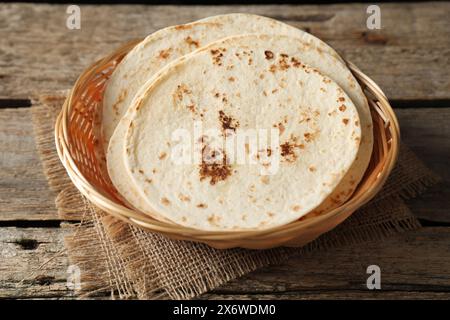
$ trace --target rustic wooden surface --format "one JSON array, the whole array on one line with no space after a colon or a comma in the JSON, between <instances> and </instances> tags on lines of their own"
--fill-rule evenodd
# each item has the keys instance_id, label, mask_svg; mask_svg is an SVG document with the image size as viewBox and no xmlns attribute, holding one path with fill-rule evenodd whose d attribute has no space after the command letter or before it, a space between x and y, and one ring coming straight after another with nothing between
<instances>
[{"instance_id":1,"label":"rustic wooden surface","mask_svg":"<svg viewBox=\"0 0 450 320\"><path fill-rule=\"evenodd\" d=\"M271 16L308 30L330 43L347 58L353 61L380 84L394 104L401 125L403 141L431 168L443 177L444 182L420 198L408 201L410 208L421 220L424 226L421 230L396 236L382 242L349 246L328 252L315 253L303 258L294 258L281 265L265 268L234 281L201 297L205 299L262 298L312 299L331 298L450 298L450 21L450 3L381 4L383 30L369 33L365 28L366 4L314 6L231 6L211 7L81 6L82 22L80 31L71 31L65 28L65 5L0 4L0 83L0 298L73 298L73 292L66 287L68 261L61 241L73 223L59 220L54 207L54 194L49 190L36 152L29 108L32 93L69 88L78 74L93 61L128 39L139 37L165 26L225 12L251 12ZM382 290L374 292L366 289L366 267L371 264L379 265L382 272ZM108 298L108 292L99 292L95 298Z\"/></svg>"}]
</instances>

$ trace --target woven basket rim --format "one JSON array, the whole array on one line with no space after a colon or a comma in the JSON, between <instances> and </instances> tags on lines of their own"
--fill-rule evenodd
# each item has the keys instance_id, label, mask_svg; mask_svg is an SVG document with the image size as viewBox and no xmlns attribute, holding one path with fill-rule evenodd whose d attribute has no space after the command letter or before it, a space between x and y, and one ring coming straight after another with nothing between
<instances>
[{"instance_id":1,"label":"woven basket rim","mask_svg":"<svg viewBox=\"0 0 450 320\"><path fill-rule=\"evenodd\" d=\"M78 190L87 198L98 207L117 218L145 229L165 234L174 238L204 242L215 241L249 241L256 239L260 240L273 238L318 224L340 214L345 211L350 214L374 197L382 187L393 168L397 159L399 150L400 132L397 118L386 96L377 84L352 63L345 60L350 70L359 81L376 99L375 101L366 95L372 111L382 119L384 128L379 131L389 130L391 136L388 141L384 132L382 146L386 152L386 157L376 165L382 167L372 183L362 192L355 191L354 195L339 207L315 217L303 220L297 220L287 224L267 229L255 230L206 231L182 226L174 223L158 220L148 215L129 208L116 201L114 201L96 188L83 174L70 152L70 138L68 126L70 120L69 114L73 106L73 102L77 97L77 90L83 85L85 80L119 56L124 55L141 40L135 40L123 46L106 57L97 61L83 72L78 78L64 103L61 111L56 120L55 127L55 141L58 155L70 178Z\"/></svg>"}]
</instances>

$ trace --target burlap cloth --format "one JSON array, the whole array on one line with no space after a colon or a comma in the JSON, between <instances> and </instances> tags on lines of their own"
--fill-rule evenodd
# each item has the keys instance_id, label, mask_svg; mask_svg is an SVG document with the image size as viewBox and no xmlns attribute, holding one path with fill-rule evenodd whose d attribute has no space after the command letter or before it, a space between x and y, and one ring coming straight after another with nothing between
<instances>
[{"instance_id":1,"label":"burlap cloth","mask_svg":"<svg viewBox=\"0 0 450 320\"><path fill-rule=\"evenodd\" d=\"M58 158L54 142L54 122L64 99L64 92L41 95L35 99L32 109L37 146L50 187L56 192L56 206L61 219L82 220L71 236L67 237L65 243L70 262L81 269L81 289L78 293L81 297L109 292L113 298L127 298L150 299L161 298L186 299L195 297L240 276L266 265L279 263L294 255L301 255L316 250L326 250L349 244L377 240L398 233L419 228L420 224L403 201L404 198L416 196L428 186L438 181L438 177L425 167L407 147L401 146L399 161L391 176L381 192L369 203L355 213L341 225L302 248L280 248L268 250L251 250L241 249L219 250L197 243L170 240L160 235L146 232L110 217L93 206L84 198L72 184Z\"/></svg>"}]
</instances>

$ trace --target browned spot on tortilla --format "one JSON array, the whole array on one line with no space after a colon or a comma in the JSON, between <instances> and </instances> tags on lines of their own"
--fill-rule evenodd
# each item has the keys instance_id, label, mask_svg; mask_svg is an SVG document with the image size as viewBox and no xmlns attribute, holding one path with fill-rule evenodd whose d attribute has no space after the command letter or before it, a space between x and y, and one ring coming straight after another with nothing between
<instances>
[{"instance_id":1,"label":"browned spot on tortilla","mask_svg":"<svg viewBox=\"0 0 450 320\"><path fill-rule=\"evenodd\" d=\"M282 70L286 70L291 67L287 60L288 56L287 54L280 54L279 65L279 69Z\"/></svg>"},{"instance_id":2,"label":"browned spot on tortilla","mask_svg":"<svg viewBox=\"0 0 450 320\"><path fill-rule=\"evenodd\" d=\"M275 93L279 90L277 89L273 89L272 92L273 95Z\"/></svg>"},{"instance_id":3,"label":"browned spot on tortilla","mask_svg":"<svg viewBox=\"0 0 450 320\"><path fill-rule=\"evenodd\" d=\"M294 150L295 145L288 141L279 146L281 147L281 156L285 158L289 161L294 161L297 157Z\"/></svg>"},{"instance_id":4,"label":"browned spot on tortilla","mask_svg":"<svg viewBox=\"0 0 450 320\"><path fill-rule=\"evenodd\" d=\"M194 40L189 36L185 39L185 40L188 45L191 46L195 46L197 48L200 46L198 41Z\"/></svg>"},{"instance_id":5,"label":"browned spot on tortilla","mask_svg":"<svg viewBox=\"0 0 450 320\"><path fill-rule=\"evenodd\" d=\"M166 198L164 197L162 198L161 199L161 203L166 206L169 206L171 202Z\"/></svg>"},{"instance_id":6,"label":"browned spot on tortilla","mask_svg":"<svg viewBox=\"0 0 450 320\"><path fill-rule=\"evenodd\" d=\"M263 53L265 54L265 58L268 60L273 59L274 55L273 52L272 52L268 50L267 50Z\"/></svg>"},{"instance_id":7,"label":"browned spot on tortilla","mask_svg":"<svg viewBox=\"0 0 450 320\"><path fill-rule=\"evenodd\" d=\"M333 111L328 113L328 116L335 116L337 113L336 109L335 111L334 109Z\"/></svg>"},{"instance_id":8,"label":"browned spot on tortilla","mask_svg":"<svg viewBox=\"0 0 450 320\"><path fill-rule=\"evenodd\" d=\"M167 59L170 55L172 50L170 47L169 49L167 49L159 51L159 58L163 59Z\"/></svg>"},{"instance_id":9,"label":"browned spot on tortilla","mask_svg":"<svg viewBox=\"0 0 450 320\"><path fill-rule=\"evenodd\" d=\"M292 210L298 212L301 208L301 206L297 205L296 205L292 207Z\"/></svg>"},{"instance_id":10,"label":"browned spot on tortilla","mask_svg":"<svg viewBox=\"0 0 450 320\"><path fill-rule=\"evenodd\" d=\"M346 110L346 107L343 103L340 107L339 105L339 109L342 113L343 112Z\"/></svg>"},{"instance_id":11,"label":"browned spot on tortilla","mask_svg":"<svg viewBox=\"0 0 450 320\"><path fill-rule=\"evenodd\" d=\"M343 97L339 97L337 102L344 102L345 100L345 98Z\"/></svg>"},{"instance_id":12,"label":"browned spot on tortilla","mask_svg":"<svg viewBox=\"0 0 450 320\"><path fill-rule=\"evenodd\" d=\"M279 124L274 124L273 126L274 128L278 128L280 132L280 135L284 133L285 129L285 128L282 122L277 123Z\"/></svg>"},{"instance_id":13,"label":"browned spot on tortilla","mask_svg":"<svg viewBox=\"0 0 450 320\"><path fill-rule=\"evenodd\" d=\"M350 119L345 118L341 120L343 121L342 122L346 125L348 124L349 120Z\"/></svg>"},{"instance_id":14,"label":"browned spot on tortilla","mask_svg":"<svg viewBox=\"0 0 450 320\"><path fill-rule=\"evenodd\" d=\"M222 65L222 61L223 53L220 51L225 51L224 49L220 48L218 49L211 49L210 52L213 57L213 64L220 66Z\"/></svg>"},{"instance_id":15,"label":"browned spot on tortilla","mask_svg":"<svg viewBox=\"0 0 450 320\"><path fill-rule=\"evenodd\" d=\"M261 178L261 182L264 184L269 184L269 180L270 181L268 176L262 176Z\"/></svg>"},{"instance_id":16,"label":"browned spot on tortilla","mask_svg":"<svg viewBox=\"0 0 450 320\"><path fill-rule=\"evenodd\" d=\"M234 82L235 80L235 78L234 77L230 77L227 79L231 82Z\"/></svg>"},{"instance_id":17,"label":"browned spot on tortilla","mask_svg":"<svg viewBox=\"0 0 450 320\"><path fill-rule=\"evenodd\" d=\"M190 202L191 198L189 196L185 195L184 195L180 193L179 195L179 199L182 201L186 202Z\"/></svg>"},{"instance_id":18,"label":"browned spot on tortilla","mask_svg":"<svg viewBox=\"0 0 450 320\"><path fill-rule=\"evenodd\" d=\"M207 205L203 203L199 203L198 205L197 203L197 207L203 209L207 208Z\"/></svg>"},{"instance_id":19,"label":"browned spot on tortilla","mask_svg":"<svg viewBox=\"0 0 450 320\"><path fill-rule=\"evenodd\" d=\"M152 169L152 173L155 174L156 173L156 169Z\"/></svg>"},{"instance_id":20,"label":"browned spot on tortilla","mask_svg":"<svg viewBox=\"0 0 450 320\"><path fill-rule=\"evenodd\" d=\"M137 171L141 174L144 174L144 171L141 169L140 169Z\"/></svg>"},{"instance_id":21,"label":"browned spot on tortilla","mask_svg":"<svg viewBox=\"0 0 450 320\"><path fill-rule=\"evenodd\" d=\"M174 27L176 28L174 29L179 30L187 30L192 28L192 25L178 25Z\"/></svg>"},{"instance_id":22,"label":"browned spot on tortilla","mask_svg":"<svg viewBox=\"0 0 450 320\"><path fill-rule=\"evenodd\" d=\"M145 182L150 183L152 183L152 180L147 178L146 180L145 178Z\"/></svg>"},{"instance_id":23,"label":"browned spot on tortilla","mask_svg":"<svg viewBox=\"0 0 450 320\"><path fill-rule=\"evenodd\" d=\"M179 102L183 100L183 96L186 94L190 94L193 92L184 84L179 84L181 85L177 85L177 88L173 94L173 98L175 102Z\"/></svg>"},{"instance_id":24,"label":"browned spot on tortilla","mask_svg":"<svg viewBox=\"0 0 450 320\"><path fill-rule=\"evenodd\" d=\"M305 134L304 132L304 137L306 142L308 142L312 141L313 137L312 133L306 132Z\"/></svg>"},{"instance_id":25,"label":"browned spot on tortilla","mask_svg":"<svg viewBox=\"0 0 450 320\"><path fill-rule=\"evenodd\" d=\"M264 79L265 77L265 76L262 72L259 76L260 79Z\"/></svg>"},{"instance_id":26,"label":"browned spot on tortilla","mask_svg":"<svg viewBox=\"0 0 450 320\"><path fill-rule=\"evenodd\" d=\"M202 162L200 165L199 176L200 174L200 181L209 178L210 180L210 184L213 185L220 181L224 181L227 177L231 175L231 166L227 162L227 158L225 153L223 153L223 158L220 162L218 161L214 161L208 162L204 161L205 156L206 146L202 147Z\"/></svg>"},{"instance_id":27,"label":"browned spot on tortilla","mask_svg":"<svg viewBox=\"0 0 450 320\"><path fill-rule=\"evenodd\" d=\"M272 64L269 69L270 72L275 73L277 69L277 66L274 64Z\"/></svg>"},{"instance_id":28,"label":"browned spot on tortilla","mask_svg":"<svg viewBox=\"0 0 450 320\"><path fill-rule=\"evenodd\" d=\"M297 68L302 66L302 64L299 60L294 57L292 57L291 60L292 65Z\"/></svg>"},{"instance_id":29,"label":"browned spot on tortilla","mask_svg":"<svg viewBox=\"0 0 450 320\"><path fill-rule=\"evenodd\" d=\"M224 130L228 130L226 129L232 130L235 132L237 127L239 127L239 122L234 119L230 116L226 115L223 110L220 110L219 113L219 120L221 123L222 129Z\"/></svg>"},{"instance_id":30,"label":"browned spot on tortilla","mask_svg":"<svg viewBox=\"0 0 450 320\"><path fill-rule=\"evenodd\" d=\"M267 215L270 217L274 217L275 215L275 214L271 212L267 212Z\"/></svg>"},{"instance_id":31,"label":"browned spot on tortilla","mask_svg":"<svg viewBox=\"0 0 450 320\"><path fill-rule=\"evenodd\" d=\"M315 166L310 166L309 169L310 172L315 172L316 170Z\"/></svg>"},{"instance_id":32,"label":"browned spot on tortilla","mask_svg":"<svg viewBox=\"0 0 450 320\"><path fill-rule=\"evenodd\" d=\"M159 156L160 161L161 160L164 159L167 155L167 153L166 152L162 152Z\"/></svg>"},{"instance_id":33,"label":"browned spot on tortilla","mask_svg":"<svg viewBox=\"0 0 450 320\"><path fill-rule=\"evenodd\" d=\"M289 140L284 143L280 145L281 155L288 162L293 162L297 159L297 155L295 151L296 147L298 149L303 149L305 148L303 144L301 144L297 143L298 139L298 138L291 134Z\"/></svg>"},{"instance_id":34,"label":"browned spot on tortilla","mask_svg":"<svg viewBox=\"0 0 450 320\"><path fill-rule=\"evenodd\" d=\"M331 82L331 80L327 78L323 78L322 81L327 84Z\"/></svg>"},{"instance_id":35,"label":"browned spot on tortilla","mask_svg":"<svg viewBox=\"0 0 450 320\"><path fill-rule=\"evenodd\" d=\"M220 222L221 218L220 217L213 214L208 216L207 221L212 225L216 225Z\"/></svg>"},{"instance_id":36,"label":"browned spot on tortilla","mask_svg":"<svg viewBox=\"0 0 450 320\"><path fill-rule=\"evenodd\" d=\"M267 223L267 221L261 221L258 225L258 227L261 227L266 225Z\"/></svg>"},{"instance_id":37,"label":"browned spot on tortilla","mask_svg":"<svg viewBox=\"0 0 450 320\"><path fill-rule=\"evenodd\" d=\"M186 216L182 216L181 220L184 222L188 221L187 220Z\"/></svg>"}]
</instances>

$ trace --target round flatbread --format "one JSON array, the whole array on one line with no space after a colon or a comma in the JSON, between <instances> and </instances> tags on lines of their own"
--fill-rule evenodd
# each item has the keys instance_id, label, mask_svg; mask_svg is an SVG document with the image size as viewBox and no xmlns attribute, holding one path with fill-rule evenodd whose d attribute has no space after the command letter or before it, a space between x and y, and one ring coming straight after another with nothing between
<instances>
[{"instance_id":1,"label":"round flatbread","mask_svg":"<svg viewBox=\"0 0 450 320\"><path fill-rule=\"evenodd\" d=\"M130 120L125 137L124 156L126 170L130 173L137 190L151 208L150 214L156 214L182 225L204 230L233 230L264 229L288 223L301 217L320 205L335 189L353 163L358 152L361 139L360 119L356 107L341 87L332 80L306 64L298 53L303 51L297 39L285 36L247 35L228 38L201 49L164 69L159 76L144 87L133 103L128 115ZM227 145L228 137L236 137L237 144ZM246 139L253 134L257 136L256 140ZM247 161L240 162L239 154ZM198 133L199 123L203 129Z\"/></svg>"},{"instance_id":2,"label":"round flatbread","mask_svg":"<svg viewBox=\"0 0 450 320\"><path fill-rule=\"evenodd\" d=\"M362 135L360 148L356 159L347 174L329 197L316 209L315 214L334 208L345 202L353 192L362 177L369 162L373 145L372 122L367 101L359 85L347 67L338 59L333 55L322 49L300 39L292 37L288 44L291 48L290 50L299 56L307 64L319 70L325 75L337 82L350 97L355 104L358 110ZM124 136L130 120L125 116L117 127L109 145L108 156L108 166L109 174L114 184L121 194L136 208L141 211L147 212L151 209L143 198L135 191L135 187L129 177L129 173L126 172L122 157L124 146ZM243 19L244 15L233 15L221 16L230 23L229 19ZM162 64L159 61L154 67L149 66L154 72L153 77L157 73L156 69ZM190 30L197 37L196 31L198 26L192 23ZM345 109L346 105L344 100L340 107ZM257 19L262 18L257 16L249 16L253 19ZM179 45L172 42L173 48ZM204 26L200 24L200 29L203 30ZM181 37L181 45L184 41Z\"/></svg>"},{"instance_id":3,"label":"round flatbread","mask_svg":"<svg viewBox=\"0 0 450 320\"><path fill-rule=\"evenodd\" d=\"M247 14L228 14L210 17L197 22L165 28L150 35L129 52L117 67L110 78L104 94L102 116L102 134L103 146L106 151L110 139L115 129L140 87L159 70L170 62L203 46L226 37L246 33L283 34L297 37L301 41L306 44L311 44L339 60L338 54L330 47L322 41L308 33L272 19L260 16Z\"/></svg>"}]
</instances>

